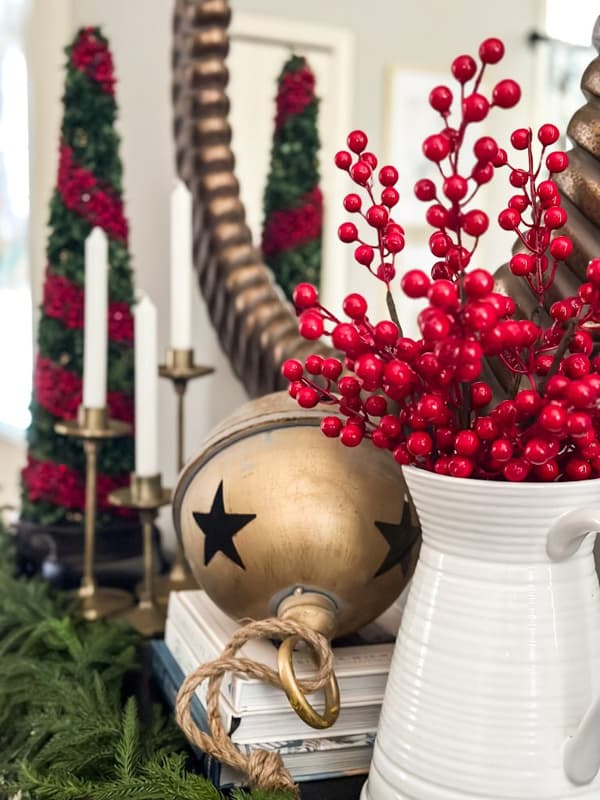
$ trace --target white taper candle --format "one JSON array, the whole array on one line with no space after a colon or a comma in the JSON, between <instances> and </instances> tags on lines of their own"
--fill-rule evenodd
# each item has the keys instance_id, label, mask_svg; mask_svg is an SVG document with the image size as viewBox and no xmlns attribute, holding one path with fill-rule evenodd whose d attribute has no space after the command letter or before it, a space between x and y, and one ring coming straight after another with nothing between
<instances>
[{"instance_id":1,"label":"white taper candle","mask_svg":"<svg viewBox=\"0 0 600 800\"><path fill-rule=\"evenodd\" d=\"M171 193L171 212L170 229L171 245L170 262L171 348L176 349L192 349L191 326L192 268L192 199L191 194L184 182L178 179Z\"/></svg>"},{"instance_id":2,"label":"white taper candle","mask_svg":"<svg viewBox=\"0 0 600 800\"><path fill-rule=\"evenodd\" d=\"M157 441L158 425L157 325L157 316L156 307L145 294L136 304L134 308L135 360L135 471L138 476L148 477L159 474Z\"/></svg>"},{"instance_id":3,"label":"white taper candle","mask_svg":"<svg viewBox=\"0 0 600 800\"><path fill-rule=\"evenodd\" d=\"M84 344L83 391L83 406L89 408L103 408L106 404L108 321L108 242L105 233L96 226L85 240Z\"/></svg>"}]
</instances>

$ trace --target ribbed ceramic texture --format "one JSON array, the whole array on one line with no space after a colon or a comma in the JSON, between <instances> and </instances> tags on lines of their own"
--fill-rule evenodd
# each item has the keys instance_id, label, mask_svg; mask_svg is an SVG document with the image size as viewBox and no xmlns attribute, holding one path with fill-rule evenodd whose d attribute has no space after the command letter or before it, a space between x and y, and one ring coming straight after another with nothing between
<instances>
[{"instance_id":1,"label":"ribbed ceramic texture","mask_svg":"<svg viewBox=\"0 0 600 800\"><path fill-rule=\"evenodd\" d=\"M556 564L546 554L547 531L563 513L582 507L600 508L600 481L557 484L514 484L454 479L408 467L405 476L422 524L423 544L403 618L384 700L371 770L361 800L443 800L488 799L551 800L600 798L600 776L586 786L576 787L564 776L562 748L600 692L600 602L598 581L593 562L593 535L586 538L574 556Z\"/></svg>"}]
</instances>

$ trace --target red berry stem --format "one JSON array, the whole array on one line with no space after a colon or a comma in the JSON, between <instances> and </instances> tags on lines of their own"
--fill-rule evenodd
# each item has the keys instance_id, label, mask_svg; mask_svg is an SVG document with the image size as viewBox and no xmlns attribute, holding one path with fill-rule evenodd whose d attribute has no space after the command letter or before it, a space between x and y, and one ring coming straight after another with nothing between
<instances>
[{"instance_id":1,"label":"red berry stem","mask_svg":"<svg viewBox=\"0 0 600 800\"><path fill-rule=\"evenodd\" d=\"M483 62L480 69L473 88L473 92L475 93L477 92L482 81L486 66L486 62Z\"/></svg>"},{"instance_id":2,"label":"red berry stem","mask_svg":"<svg viewBox=\"0 0 600 800\"><path fill-rule=\"evenodd\" d=\"M387 306L390 316L391 320L397 325L400 336L403 336L403 331L399 319L394 299L389 287L389 282L386 289L386 302Z\"/></svg>"},{"instance_id":3,"label":"red berry stem","mask_svg":"<svg viewBox=\"0 0 600 800\"><path fill-rule=\"evenodd\" d=\"M553 263L548 280L543 285L543 293L545 294L548 290L554 283L559 262L553 259ZM543 308L543 304L541 302L540 306Z\"/></svg>"},{"instance_id":4,"label":"red berry stem","mask_svg":"<svg viewBox=\"0 0 600 800\"><path fill-rule=\"evenodd\" d=\"M571 318L568 322L560 342L555 352L551 366L547 374L541 382L538 391L543 392L551 378L556 374L560 366L562 360L569 346L577 328L578 322L577 318Z\"/></svg>"},{"instance_id":5,"label":"red berry stem","mask_svg":"<svg viewBox=\"0 0 600 800\"><path fill-rule=\"evenodd\" d=\"M530 200L532 207L532 228L536 231L535 256L535 268L537 283L531 281L530 285L537 297L539 307L543 307L544 295L545 291L542 265L543 251L540 241L541 209L537 199L536 188L536 179L540 169L542 155L540 158L537 170L533 168L532 130L529 126L528 130L528 162L530 181Z\"/></svg>"},{"instance_id":6,"label":"red berry stem","mask_svg":"<svg viewBox=\"0 0 600 800\"><path fill-rule=\"evenodd\" d=\"M340 324L340 320L330 311L320 304L317 304L314 308L318 309L323 319L326 319L336 324Z\"/></svg>"}]
</instances>

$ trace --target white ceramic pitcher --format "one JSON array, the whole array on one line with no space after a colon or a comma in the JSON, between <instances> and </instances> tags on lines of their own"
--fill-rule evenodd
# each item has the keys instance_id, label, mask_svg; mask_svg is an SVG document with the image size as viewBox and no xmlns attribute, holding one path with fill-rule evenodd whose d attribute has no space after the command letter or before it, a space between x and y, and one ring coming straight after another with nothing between
<instances>
[{"instance_id":1,"label":"white ceramic pitcher","mask_svg":"<svg viewBox=\"0 0 600 800\"><path fill-rule=\"evenodd\" d=\"M387 685L370 773L360 800L567 800L600 800L600 592L593 556L594 532L600 531L600 480L546 484L493 482L450 478L410 467L403 470L422 525L423 545L408 597Z\"/></svg>"}]
</instances>

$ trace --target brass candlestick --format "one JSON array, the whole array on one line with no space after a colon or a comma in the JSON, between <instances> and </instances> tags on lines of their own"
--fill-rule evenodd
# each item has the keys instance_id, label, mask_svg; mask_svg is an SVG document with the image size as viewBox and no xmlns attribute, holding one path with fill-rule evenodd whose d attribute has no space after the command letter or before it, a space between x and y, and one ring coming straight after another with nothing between
<instances>
[{"instance_id":1,"label":"brass candlestick","mask_svg":"<svg viewBox=\"0 0 600 800\"><path fill-rule=\"evenodd\" d=\"M82 439L86 458L86 482L84 560L82 580L78 595L81 600L81 609L83 617L89 622L118 613L133 604L133 596L127 591L97 586L94 567L97 504L96 500L97 484L97 463L99 447L103 441L131 435L131 426L125 422L109 419L106 408L80 407L77 420L55 423L56 434Z\"/></svg>"},{"instance_id":2,"label":"brass candlestick","mask_svg":"<svg viewBox=\"0 0 600 800\"><path fill-rule=\"evenodd\" d=\"M162 487L160 474L148 477L132 474L130 487L116 490L109 495L109 499L114 505L138 510L143 532L144 579L139 591L139 600L135 608L126 611L123 616L138 632L145 636L156 635L164 630L166 607L155 602L153 582L153 544L152 540L153 524L160 507L171 503L171 490Z\"/></svg>"},{"instance_id":3,"label":"brass candlestick","mask_svg":"<svg viewBox=\"0 0 600 800\"><path fill-rule=\"evenodd\" d=\"M166 356L166 363L159 366L159 375L172 381L177 398L177 466L179 472L184 467L184 399L189 381L213 373L214 368L194 364L194 354L192 349L168 349ZM160 603L167 603L169 592L193 589L198 588L198 584L191 574L187 566L181 544L177 539L175 557L169 574L155 581L155 595Z\"/></svg>"}]
</instances>

